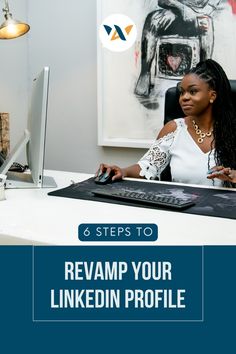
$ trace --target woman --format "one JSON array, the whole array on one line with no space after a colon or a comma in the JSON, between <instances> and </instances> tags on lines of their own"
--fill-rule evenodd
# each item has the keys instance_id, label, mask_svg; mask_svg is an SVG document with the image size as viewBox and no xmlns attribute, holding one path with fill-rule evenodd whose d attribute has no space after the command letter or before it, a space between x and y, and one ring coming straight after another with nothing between
<instances>
[{"instance_id":1,"label":"woman","mask_svg":"<svg viewBox=\"0 0 236 354\"><path fill-rule=\"evenodd\" d=\"M108 174L113 173L112 181L125 177L129 177L153 179L159 179L161 173L169 163L171 168L172 181L176 182L198 184L202 185L229 186L233 187L236 182L236 117L231 98L231 90L229 82L225 73L221 66L215 61L209 59L199 63L186 74L178 86L180 93L179 101L182 109L186 117L182 118L176 119L166 124L160 132L157 139L148 151L137 164L124 168L102 164L100 166L98 174L106 172Z\"/></svg>"}]
</instances>

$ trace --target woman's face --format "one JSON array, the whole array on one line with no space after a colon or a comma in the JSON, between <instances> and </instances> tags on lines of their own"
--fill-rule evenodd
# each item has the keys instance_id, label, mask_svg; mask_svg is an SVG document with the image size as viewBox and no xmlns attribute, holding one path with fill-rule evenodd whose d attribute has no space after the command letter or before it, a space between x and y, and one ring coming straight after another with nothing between
<instances>
[{"instance_id":1,"label":"woman's face","mask_svg":"<svg viewBox=\"0 0 236 354\"><path fill-rule=\"evenodd\" d=\"M216 93L214 90L210 89L208 84L204 80L200 79L197 75L193 74L187 74L182 80L179 85L180 96L179 101L181 107L183 111L186 116L198 116L202 114L208 110L214 101L216 97Z\"/></svg>"}]
</instances>

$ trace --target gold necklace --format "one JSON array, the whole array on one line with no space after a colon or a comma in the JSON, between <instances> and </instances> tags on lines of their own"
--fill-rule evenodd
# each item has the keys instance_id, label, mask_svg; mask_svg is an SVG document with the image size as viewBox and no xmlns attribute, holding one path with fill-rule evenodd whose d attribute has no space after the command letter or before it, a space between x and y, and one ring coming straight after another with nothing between
<instances>
[{"instance_id":1,"label":"gold necklace","mask_svg":"<svg viewBox=\"0 0 236 354\"><path fill-rule=\"evenodd\" d=\"M197 140L199 144L203 143L205 137L211 137L211 136L213 132L213 130L210 131L206 133L203 133L199 127L196 123L195 120L192 120L193 126L195 131L198 136L199 134L199 138Z\"/></svg>"}]
</instances>

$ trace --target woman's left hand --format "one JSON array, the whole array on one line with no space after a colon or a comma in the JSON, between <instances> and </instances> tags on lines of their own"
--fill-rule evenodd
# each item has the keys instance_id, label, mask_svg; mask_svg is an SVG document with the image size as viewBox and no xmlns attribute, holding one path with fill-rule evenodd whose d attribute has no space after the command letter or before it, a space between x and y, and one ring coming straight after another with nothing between
<instances>
[{"instance_id":1,"label":"woman's left hand","mask_svg":"<svg viewBox=\"0 0 236 354\"><path fill-rule=\"evenodd\" d=\"M208 171L208 175L207 177L208 179L212 179L217 178L223 181L227 181L229 182L236 183L236 170L234 170L228 167L219 166L215 166L215 167Z\"/></svg>"}]
</instances>

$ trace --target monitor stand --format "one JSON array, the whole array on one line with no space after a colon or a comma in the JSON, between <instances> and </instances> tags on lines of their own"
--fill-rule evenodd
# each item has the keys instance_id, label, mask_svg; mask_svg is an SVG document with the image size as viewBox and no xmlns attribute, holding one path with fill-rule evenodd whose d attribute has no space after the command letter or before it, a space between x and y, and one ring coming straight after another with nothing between
<instances>
[{"instance_id":1,"label":"monitor stand","mask_svg":"<svg viewBox=\"0 0 236 354\"><path fill-rule=\"evenodd\" d=\"M5 183L5 188L10 189L27 189L34 188L54 188L58 187L53 177L47 176L43 176L43 179L41 185L36 185L33 180L32 177L31 173L27 171L23 173L17 172L13 172L9 171L7 174L7 179Z\"/></svg>"},{"instance_id":2,"label":"monitor stand","mask_svg":"<svg viewBox=\"0 0 236 354\"><path fill-rule=\"evenodd\" d=\"M7 179L5 183L6 188L43 188L53 188L57 187L55 180L51 177L41 175L41 181L35 182L33 179L30 170L24 173L14 172L9 171L9 169L18 156L22 153L30 139L30 134L27 128L24 132L24 134L18 143L6 159L4 163L0 166L0 174L7 175Z\"/></svg>"}]
</instances>

